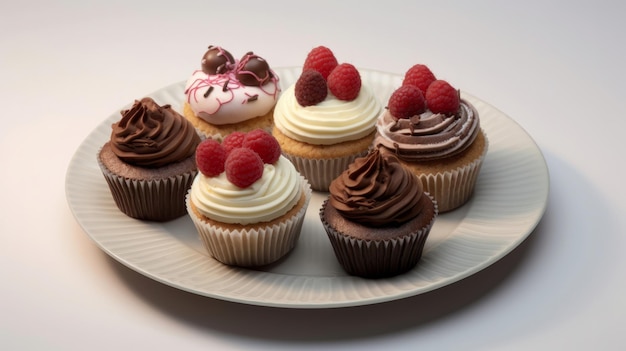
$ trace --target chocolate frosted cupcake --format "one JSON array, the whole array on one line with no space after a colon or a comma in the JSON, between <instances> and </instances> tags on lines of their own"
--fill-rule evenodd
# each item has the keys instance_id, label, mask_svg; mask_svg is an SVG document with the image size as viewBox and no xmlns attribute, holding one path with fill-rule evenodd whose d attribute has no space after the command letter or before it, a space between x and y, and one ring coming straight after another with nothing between
<instances>
[{"instance_id":1,"label":"chocolate frosted cupcake","mask_svg":"<svg viewBox=\"0 0 626 351\"><path fill-rule=\"evenodd\" d=\"M394 155L382 155L378 148L373 148L366 157L358 158L338 177L329 185L330 196L324 203L320 211L320 217L338 260L348 274L369 278L388 277L403 273L413 268L420 260L424 246L438 212L436 202L424 191L417 177L402 165Z\"/></svg>"},{"instance_id":2,"label":"chocolate frosted cupcake","mask_svg":"<svg viewBox=\"0 0 626 351\"><path fill-rule=\"evenodd\" d=\"M195 160L195 151L200 139L192 125L182 116L172 109L170 105L159 106L153 99L146 97L135 102L131 108L121 112L121 120L113 124L110 140L105 143L98 153L98 163L107 182L116 205L122 212L131 217L144 220L167 221L186 214L185 196L197 172Z\"/></svg>"},{"instance_id":3,"label":"chocolate frosted cupcake","mask_svg":"<svg viewBox=\"0 0 626 351\"><path fill-rule=\"evenodd\" d=\"M390 97L388 107L379 117L377 123L377 134L373 145L382 146L381 152L394 154L410 169L418 176L425 190L435 198L442 213L456 209L467 202L472 195L481 166L488 149L488 140L480 125L479 113L471 103L461 98L459 92L445 81L432 78L432 82L424 84L428 88L423 93L417 86L413 86L410 74L406 73L404 85L397 89Z\"/></svg>"},{"instance_id":4,"label":"chocolate frosted cupcake","mask_svg":"<svg viewBox=\"0 0 626 351\"><path fill-rule=\"evenodd\" d=\"M203 139L210 138L220 141L234 131L247 132L256 129L263 129L270 132L273 125L273 111L280 92L279 78L271 68L266 60L252 52L248 52L239 59L235 59L230 52L219 46L209 46L202 58L200 68L194 71L187 81L185 87L185 98L183 108L183 114L194 126Z\"/></svg>"}]
</instances>

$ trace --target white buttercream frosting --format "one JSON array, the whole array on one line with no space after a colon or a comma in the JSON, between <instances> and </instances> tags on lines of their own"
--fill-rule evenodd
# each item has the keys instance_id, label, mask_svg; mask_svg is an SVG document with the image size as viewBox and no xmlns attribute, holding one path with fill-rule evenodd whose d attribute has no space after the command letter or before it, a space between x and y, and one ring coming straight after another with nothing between
<instances>
[{"instance_id":1,"label":"white buttercream frosting","mask_svg":"<svg viewBox=\"0 0 626 351\"><path fill-rule=\"evenodd\" d=\"M215 177L207 177L201 173L196 176L190 191L191 200L201 214L213 220L225 223L249 224L270 221L283 215L293 208L298 201L301 195L300 176L291 162L281 155L279 159L275 164L265 164L262 177L248 188L240 188L228 181L224 172Z\"/></svg>"},{"instance_id":2,"label":"white buttercream frosting","mask_svg":"<svg viewBox=\"0 0 626 351\"><path fill-rule=\"evenodd\" d=\"M276 75L265 84L261 86L245 86L236 79L236 74L233 70L223 74L210 75L200 70L195 70L185 85L186 101L190 106L195 115L214 125L220 125L237 123L267 114L276 104L280 90L278 79Z\"/></svg>"},{"instance_id":3,"label":"white buttercream frosting","mask_svg":"<svg viewBox=\"0 0 626 351\"><path fill-rule=\"evenodd\" d=\"M317 145L328 145L363 138L374 131L377 118L381 110L381 105L369 87L363 84L357 98L351 101L339 100L329 92L327 98L322 102L316 105L303 107L297 101L295 94L295 84L292 84L280 97L274 109L274 124L282 133L295 140Z\"/></svg>"}]
</instances>

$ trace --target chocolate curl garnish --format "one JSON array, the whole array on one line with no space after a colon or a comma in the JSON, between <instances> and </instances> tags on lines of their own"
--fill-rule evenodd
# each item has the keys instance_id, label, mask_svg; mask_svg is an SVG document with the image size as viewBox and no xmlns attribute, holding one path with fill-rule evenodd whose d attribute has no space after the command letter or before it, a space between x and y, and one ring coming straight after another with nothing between
<instances>
[{"instance_id":1,"label":"chocolate curl garnish","mask_svg":"<svg viewBox=\"0 0 626 351\"><path fill-rule=\"evenodd\" d=\"M212 91L213 91L214 87L212 86L211 85L203 95L205 99L206 98L207 98Z\"/></svg>"},{"instance_id":2,"label":"chocolate curl garnish","mask_svg":"<svg viewBox=\"0 0 626 351\"><path fill-rule=\"evenodd\" d=\"M226 80L223 86L222 91L225 92L228 90L228 84L230 81L230 79L229 79L227 80Z\"/></svg>"},{"instance_id":3,"label":"chocolate curl garnish","mask_svg":"<svg viewBox=\"0 0 626 351\"><path fill-rule=\"evenodd\" d=\"M398 145L395 141L393 144L394 150L396 155L399 155L400 150L399 149L399 143Z\"/></svg>"},{"instance_id":4,"label":"chocolate curl garnish","mask_svg":"<svg viewBox=\"0 0 626 351\"><path fill-rule=\"evenodd\" d=\"M414 135L415 128L420 122L420 115L415 115L411 117L410 116L409 122L410 120L409 127L409 128L411 135Z\"/></svg>"},{"instance_id":5,"label":"chocolate curl garnish","mask_svg":"<svg viewBox=\"0 0 626 351\"><path fill-rule=\"evenodd\" d=\"M258 98L258 94L257 94L250 96L247 100L247 102L252 102L257 100Z\"/></svg>"}]
</instances>

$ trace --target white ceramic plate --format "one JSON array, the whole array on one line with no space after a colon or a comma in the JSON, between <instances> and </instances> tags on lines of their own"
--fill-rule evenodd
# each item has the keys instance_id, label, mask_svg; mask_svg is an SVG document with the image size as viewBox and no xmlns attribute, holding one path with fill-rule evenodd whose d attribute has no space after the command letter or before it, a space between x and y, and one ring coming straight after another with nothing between
<instances>
[{"instance_id":1,"label":"white ceramic plate","mask_svg":"<svg viewBox=\"0 0 626 351\"><path fill-rule=\"evenodd\" d=\"M120 212L114 203L96 161L97 150L108 139L111 125L120 118L119 112L114 113L97 127L79 147L69 165L66 177L66 192L68 203L78 222L95 243L105 252L118 261L136 271L162 283L203 296L255 305L300 308L326 308L372 304L416 295L450 284L484 269L514 249L531 233L544 213L548 197L549 178L545 160L533 140L516 122L485 102L466 94L462 94L479 110L482 125L490 141L490 147L480 174L473 198L467 204L453 212L439 216L426 243L422 259L414 269L402 275L389 279L369 280L346 275L338 263L319 220L318 211L326 193L314 193L304 223L300 240L293 252L279 263L256 270L229 267L215 261L206 254L188 216L163 224L131 219ZM400 76L377 71L361 70L363 80L372 85L383 104L401 81ZM161 104L169 103L180 112L184 82L179 82L148 95ZM276 69L284 89L298 78L300 67Z\"/></svg>"}]
</instances>

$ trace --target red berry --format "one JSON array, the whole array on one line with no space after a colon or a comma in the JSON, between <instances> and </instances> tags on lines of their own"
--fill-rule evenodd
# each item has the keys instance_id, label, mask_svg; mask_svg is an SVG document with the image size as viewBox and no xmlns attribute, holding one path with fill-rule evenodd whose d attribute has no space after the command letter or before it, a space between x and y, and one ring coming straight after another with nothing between
<instances>
[{"instance_id":1,"label":"red berry","mask_svg":"<svg viewBox=\"0 0 626 351\"><path fill-rule=\"evenodd\" d=\"M226 152L220 143L213 139L204 139L198 146L196 150L196 163L201 173L208 177L213 177L218 175L223 172L225 168Z\"/></svg>"},{"instance_id":2,"label":"red berry","mask_svg":"<svg viewBox=\"0 0 626 351\"><path fill-rule=\"evenodd\" d=\"M231 151L225 161L225 170L227 179L233 184L241 188L247 188L262 177L264 168L263 162L258 154L252 150L247 148L236 148Z\"/></svg>"},{"instance_id":3,"label":"red berry","mask_svg":"<svg viewBox=\"0 0 626 351\"><path fill-rule=\"evenodd\" d=\"M403 85L413 85L417 87L421 90L422 94L425 94L428 87L432 82L436 80L435 76L428 67L422 64L416 64L409 69L405 74L403 82Z\"/></svg>"},{"instance_id":4,"label":"red berry","mask_svg":"<svg viewBox=\"0 0 626 351\"><path fill-rule=\"evenodd\" d=\"M310 51L307 56L304 63L303 68L303 73L307 70L312 69L320 72L324 79L327 79L330 73L338 64L338 62L333 53L329 48L322 46L318 46Z\"/></svg>"},{"instance_id":5,"label":"red berry","mask_svg":"<svg viewBox=\"0 0 626 351\"><path fill-rule=\"evenodd\" d=\"M460 105L460 101L459 92L444 80L437 80L429 85L425 96L429 109L434 113L441 113L451 115L455 114L458 112Z\"/></svg>"},{"instance_id":6,"label":"red berry","mask_svg":"<svg viewBox=\"0 0 626 351\"><path fill-rule=\"evenodd\" d=\"M408 118L425 112L426 108L426 102L424 96L418 88L412 85L403 85L394 91L389 99L388 108L391 115L399 119L402 118Z\"/></svg>"},{"instance_id":7,"label":"red berry","mask_svg":"<svg viewBox=\"0 0 626 351\"><path fill-rule=\"evenodd\" d=\"M222 142L222 145L226 151L226 153L228 153L233 149L238 147L242 147L244 138L245 138L245 133L239 131L235 131L225 137Z\"/></svg>"},{"instance_id":8,"label":"red berry","mask_svg":"<svg viewBox=\"0 0 626 351\"><path fill-rule=\"evenodd\" d=\"M328 90L326 81L318 71L314 70L307 70L301 74L295 85L295 95L297 100L300 105L305 107L315 105L323 101L326 97L328 93Z\"/></svg>"},{"instance_id":9,"label":"red berry","mask_svg":"<svg viewBox=\"0 0 626 351\"><path fill-rule=\"evenodd\" d=\"M361 86L361 78L359 72L352 64L346 63L342 63L333 69L327 79L329 91L340 100L350 101L355 99L359 94Z\"/></svg>"},{"instance_id":10,"label":"red berry","mask_svg":"<svg viewBox=\"0 0 626 351\"><path fill-rule=\"evenodd\" d=\"M250 149L256 152L260 156L264 163L273 164L278 160L281 154L281 149L279 144L273 136L263 129L257 129L246 133L243 141L242 146Z\"/></svg>"}]
</instances>

